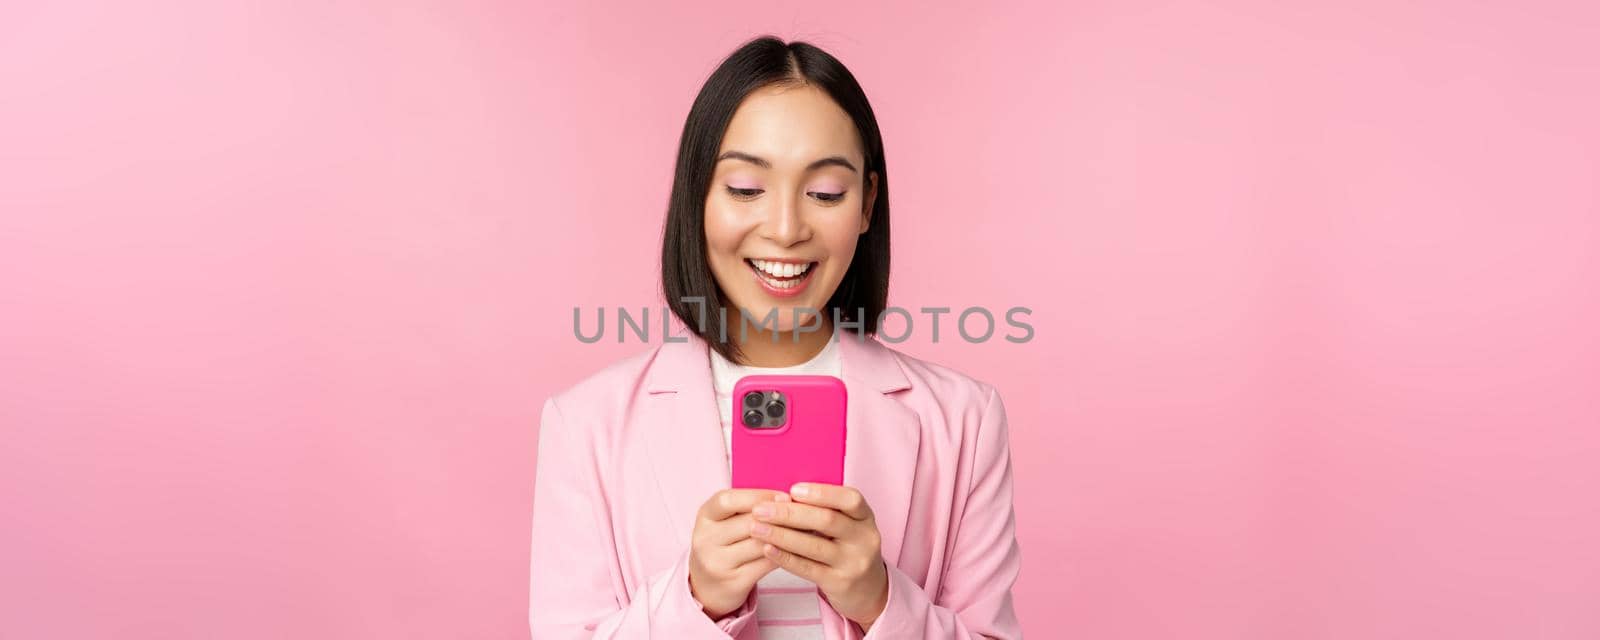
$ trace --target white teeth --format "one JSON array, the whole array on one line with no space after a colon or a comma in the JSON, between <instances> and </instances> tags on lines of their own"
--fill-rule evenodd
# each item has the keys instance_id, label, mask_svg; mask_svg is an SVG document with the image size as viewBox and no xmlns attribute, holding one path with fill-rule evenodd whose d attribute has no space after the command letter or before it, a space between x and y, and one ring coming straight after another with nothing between
<instances>
[{"instance_id":1,"label":"white teeth","mask_svg":"<svg viewBox=\"0 0 1600 640\"><path fill-rule=\"evenodd\" d=\"M761 273L762 280L774 288L783 289L788 289L797 286L799 282L798 280L775 280Z\"/></svg>"},{"instance_id":2,"label":"white teeth","mask_svg":"<svg viewBox=\"0 0 1600 640\"><path fill-rule=\"evenodd\" d=\"M806 273L811 268L811 263L802 264L782 263L753 259L749 261L758 268L757 275L768 285L778 289L788 289L797 287L803 279L795 277Z\"/></svg>"},{"instance_id":3,"label":"white teeth","mask_svg":"<svg viewBox=\"0 0 1600 640\"><path fill-rule=\"evenodd\" d=\"M804 274L810 269L811 263L798 264L792 263L784 263L752 259L751 263L764 273L779 278L790 278Z\"/></svg>"}]
</instances>

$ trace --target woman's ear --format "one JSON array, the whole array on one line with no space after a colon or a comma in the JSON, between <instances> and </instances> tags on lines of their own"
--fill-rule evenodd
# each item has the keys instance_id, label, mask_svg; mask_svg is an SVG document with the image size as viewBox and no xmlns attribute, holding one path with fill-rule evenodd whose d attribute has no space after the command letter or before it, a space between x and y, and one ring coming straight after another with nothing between
<instances>
[{"instance_id":1,"label":"woman's ear","mask_svg":"<svg viewBox=\"0 0 1600 640\"><path fill-rule=\"evenodd\" d=\"M878 176L876 172L871 172L868 177L869 186L864 201L861 223L859 234L865 234L870 228L872 214L875 209L875 202L877 194Z\"/></svg>"}]
</instances>

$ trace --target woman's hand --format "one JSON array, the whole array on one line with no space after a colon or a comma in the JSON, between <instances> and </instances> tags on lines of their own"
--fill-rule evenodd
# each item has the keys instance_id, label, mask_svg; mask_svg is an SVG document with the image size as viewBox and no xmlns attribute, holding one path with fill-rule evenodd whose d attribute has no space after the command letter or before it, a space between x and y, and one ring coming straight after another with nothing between
<instances>
[{"instance_id":1,"label":"woman's hand","mask_svg":"<svg viewBox=\"0 0 1600 640\"><path fill-rule=\"evenodd\" d=\"M768 503L785 493L762 489L725 489L713 494L699 509L693 531L688 567L691 594L702 606L706 614L714 620L741 607L756 582L778 566L774 560L762 556L762 541L750 539L751 509L759 503Z\"/></svg>"},{"instance_id":2,"label":"woman's hand","mask_svg":"<svg viewBox=\"0 0 1600 640\"><path fill-rule=\"evenodd\" d=\"M795 485L789 494L778 494L773 502L756 505L752 511L756 521L750 524L750 533L755 540L766 542L761 551L779 566L816 584L837 612L867 630L882 612L887 602L888 573L880 552L880 536L871 509L857 489L847 486L808 482Z\"/></svg>"}]
</instances>

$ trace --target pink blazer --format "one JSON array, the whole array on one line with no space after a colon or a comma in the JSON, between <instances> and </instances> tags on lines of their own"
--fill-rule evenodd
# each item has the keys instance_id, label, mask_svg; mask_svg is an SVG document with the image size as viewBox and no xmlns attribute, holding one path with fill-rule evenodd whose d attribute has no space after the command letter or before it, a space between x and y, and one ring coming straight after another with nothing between
<instances>
[{"instance_id":1,"label":"pink blazer","mask_svg":"<svg viewBox=\"0 0 1600 640\"><path fill-rule=\"evenodd\" d=\"M533 514L529 623L534 640L596 639L758 639L753 595L736 613L714 623L690 593L686 568L696 511L715 491L732 486L712 385L707 343L689 335L687 342L669 342L610 366L545 401L539 430ZM899 353L872 339L841 331L840 354L848 398L844 484L860 489L875 514L889 577L887 607L865 635L866 639L1022 638L1010 593L1020 570L1020 549L1015 537L1008 427L1002 402L994 388L952 370ZM861 629L821 600L822 624L828 640L863 639Z\"/></svg>"}]
</instances>

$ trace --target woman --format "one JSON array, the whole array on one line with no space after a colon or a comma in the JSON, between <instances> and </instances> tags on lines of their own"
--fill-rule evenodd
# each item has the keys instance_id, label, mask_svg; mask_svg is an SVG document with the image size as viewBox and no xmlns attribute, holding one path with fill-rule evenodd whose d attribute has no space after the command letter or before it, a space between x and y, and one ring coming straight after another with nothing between
<instances>
[{"instance_id":1,"label":"woman","mask_svg":"<svg viewBox=\"0 0 1600 640\"><path fill-rule=\"evenodd\" d=\"M874 114L854 77L834 57L808 44L765 37L748 42L723 62L702 87L683 128L664 237L661 276L668 305L690 332L605 369L546 401L541 417L534 501L530 622L534 640L577 638L916 638L1021 638L1010 595L1021 565L1015 536L1008 434L1003 406L994 388L954 371L893 351L872 338L886 303L889 265L889 208L883 148ZM731 387L739 377L753 373L821 373L841 377L849 394L844 485L802 483L788 492L730 488Z\"/></svg>"}]
</instances>

